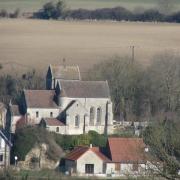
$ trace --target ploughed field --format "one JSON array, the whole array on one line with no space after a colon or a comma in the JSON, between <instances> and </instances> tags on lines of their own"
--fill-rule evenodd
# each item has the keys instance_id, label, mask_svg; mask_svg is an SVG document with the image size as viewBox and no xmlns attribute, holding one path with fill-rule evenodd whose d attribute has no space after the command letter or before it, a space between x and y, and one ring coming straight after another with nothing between
<instances>
[{"instance_id":1,"label":"ploughed field","mask_svg":"<svg viewBox=\"0 0 180 180\"><path fill-rule=\"evenodd\" d=\"M133 10L137 8L139 9L141 7L146 9L148 8L152 8L156 7L158 0L65 0L66 3L68 8L73 9L83 8L88 9L92 9L109 7L122 6L131 10ZM10 11L15 9L18 8L23 12L29 12L36 11L42 7L43 5L44 4L50 1L51 1L57 2L57 0L0 0L0 9L6 9ZM179 0L174 0L176 4L176 9L178 5L179 9L180 8L180 4Z\"/></svg>"},{"instance_id":2,"label":"ploughed field","mask_svg":"<svg viewBox=\"0 0 180 180\"><path fill-rule=\"evenodd\" d=\"M141 23L119 22L101 21L97 22L93 21L54 21L18 19L2 19L0 22L0 62L3 66L3 70L0 71L8 73L27 71L30 67L35 68L41 71L47 69L48 64L55 64L62 63L62 59L65 58L67 64L78 64L83 72L86 72L88 68L92 67L92 65L110 58L115 55L122 56L127 56L131 57L132 51L131 46L135 46L135 59L146 65L150 62L153 56L158 53L163 53L166 51L172 51L176 53L180 53L180 24L156 23Z\"/></svg>"}]
</instances>

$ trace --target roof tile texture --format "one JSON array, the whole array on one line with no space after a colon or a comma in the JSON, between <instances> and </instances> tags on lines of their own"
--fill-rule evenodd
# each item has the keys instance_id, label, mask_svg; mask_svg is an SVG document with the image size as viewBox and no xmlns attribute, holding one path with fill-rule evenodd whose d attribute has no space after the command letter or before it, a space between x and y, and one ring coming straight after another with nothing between
<instances>
[{"instance_id":1,"label":"roof tile texture","mask_svg":"<svg viewBox=\"0 0 180 180\"><path fill-rule=\"evenodd\" d=\"M67 97L84 98L109 98L110 96L109 87L107 82L105 81L67 81L61 80L60 83L60 85Z\"/></svg>"},{"instance_id":2,"label":"roof tile texture","mask_svg":"<svg viewBox=\"0 0 180 180\"><path fill-rule=\"evenodd\" d=\"M46 124L46 125L51 126L65 126L65 124L59 120L55 118L44 118L44 120Z\"/></svg>"},{"instance_id":3,"label":"roof tile texture","mask_svg":"<svg viewBox=\"0 0 180 180\"><path fill-rule=\"evenodd\" d=\"M55 91L53 90L24 90L25 100L26 98L27 107L36 108L58 108L57 104L55 103L53 99L54 99Z\"/></svg>"},{"instance_id":4,"label":"roof tile texture","mask_svg":"<svg viewBox=\"0 0 180 180\"><path fill-rule=\"evenodd\" d=\"M108 138L108 143L110 150L111 156L111 160L114 162L133 162L144 161L144 149L145 145L142 138Z\"/></svg>"},{"instance_id":5,"label":"roof tile texture","mask_svg":"<svg viewBox=\"0 0 180 180\"><path fill-rule=\"evenodd\" d=\"M59 66L51 66L52 76L57 79L72 80L80 80L80 76L79 67L77 66L58 65Z\"/></svg>"}]
</instances>

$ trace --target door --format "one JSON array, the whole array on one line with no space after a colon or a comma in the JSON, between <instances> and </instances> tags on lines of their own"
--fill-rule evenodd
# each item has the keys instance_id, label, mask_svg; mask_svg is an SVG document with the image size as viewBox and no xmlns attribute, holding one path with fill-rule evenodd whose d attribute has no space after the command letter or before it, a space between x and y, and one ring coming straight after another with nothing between
<instances>
[{"instance_id":1,"label":"door","mask_svg":"<svg viewBox=\"0 0 180 180\"><path fill-rule=\"evenodd\" d=\"M94 174L94 164L85 164L85 173L88 174Z\"/></svg>"}]
</instances>

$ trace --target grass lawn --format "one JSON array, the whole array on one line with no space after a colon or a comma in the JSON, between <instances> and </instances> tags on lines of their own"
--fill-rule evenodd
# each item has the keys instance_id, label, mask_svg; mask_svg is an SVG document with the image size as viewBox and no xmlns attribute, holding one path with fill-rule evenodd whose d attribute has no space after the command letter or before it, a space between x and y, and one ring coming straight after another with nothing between
<instances>
[{"instance_id":1,"label":"grass lawn","mask_svg":"<svg viewBox=\"0 0 180 180\"><path fill-rule=\"evenodd\" d=\"M108 7L122 6L132 10L138 7L149 8L156 6L158 0L65 0L66 3L69 8L74 9L81 8L92 9ZM47 2L52 1L56 2L58 0L0 0L0 9L6 9L10 11L14 10L19 7L22 12L29 11L27 12L35 11L40 8ZM175 0L177 4L177 6L176 7L180 9L180 2L179 0Z\"/></svg>"}]
</instances>

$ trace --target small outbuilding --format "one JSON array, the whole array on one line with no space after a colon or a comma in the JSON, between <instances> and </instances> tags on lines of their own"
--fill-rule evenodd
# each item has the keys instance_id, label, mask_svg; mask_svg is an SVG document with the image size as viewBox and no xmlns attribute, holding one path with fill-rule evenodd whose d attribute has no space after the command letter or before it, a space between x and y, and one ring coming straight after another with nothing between
<instances>
[{"instance_id":1,"label":"small outbuilding","mask_svg":"<svg viewBox=\"0 0 180 180\"><path fill-rule=\"evenodd\" d=\"M146 164L147 162L145 149L146 147L141 138L120 138L108 138L107 144L105 148L93 147L92 146L88 147L78 147L76 148L66 156L65 161L66 170L71 174L84 175L107 176L114 176L135 175L139 175L144 173L147 167Z\"/></svg>"}]
</instances>

